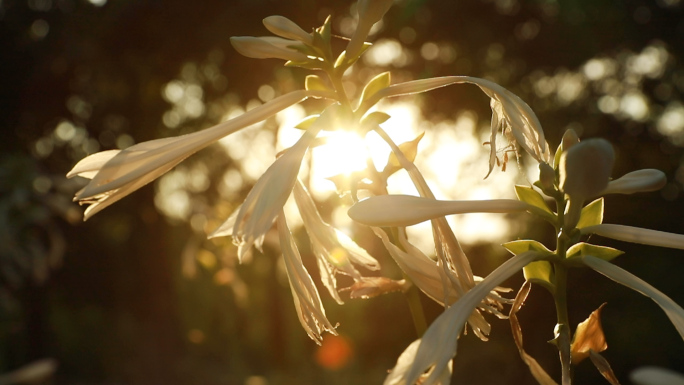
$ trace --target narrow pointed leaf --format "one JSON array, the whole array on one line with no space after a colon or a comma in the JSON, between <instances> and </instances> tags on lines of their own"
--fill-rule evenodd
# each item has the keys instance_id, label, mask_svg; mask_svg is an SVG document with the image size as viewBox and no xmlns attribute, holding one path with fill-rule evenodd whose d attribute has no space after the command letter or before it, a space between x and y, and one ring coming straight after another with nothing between
<instances>
[{"instance_id":1,"label":"narrow pointed leaf","mask_svg":"<svg viewBox=\"0 0 684 385\"><path fill-rule=\"evenodd\" d=\"M611 279L640 293L650 298L660 306L673 324L684 340L684 309L667 296L649 284L639 278L611 263L595 257L589 256L585 256L583 259L584 264Z\"/></svg>"},{"instance_id":2,"label":"narrow pointed leaf","mask_svg":"<svg viewBox=\"0 0 684 385\"><path fill-rule=\"evenodd\" d=\"M612 385L620 385L620 384L611 367L606 359L598 353L592 350L589 352L589 356L592 362L599 371L604 378ZM674 384L668 384L671 385L676 385Z\"/></svg>"}]
</instances>

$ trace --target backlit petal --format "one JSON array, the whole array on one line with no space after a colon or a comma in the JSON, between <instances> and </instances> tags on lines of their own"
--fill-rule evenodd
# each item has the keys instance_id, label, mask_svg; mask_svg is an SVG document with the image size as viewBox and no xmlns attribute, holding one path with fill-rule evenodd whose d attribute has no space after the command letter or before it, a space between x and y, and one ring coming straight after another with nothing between
<instances>
[{"instance_id":1,"label":"backlit petal","mask_svg":"<svg viewBox=\"0 0 684 385\"><path fill-rule=\"evenodd\" d=\"M508 200L504 199L498 200L456 201L443 201L407 195L380 195L358 202L349 209L348 215L356 221L371 226L383 227L392 226L408 226L432 219L454 214L475 213L500 213L521 212L528 209L529 205L518 200Z\"/></svg>"}]
</instances>

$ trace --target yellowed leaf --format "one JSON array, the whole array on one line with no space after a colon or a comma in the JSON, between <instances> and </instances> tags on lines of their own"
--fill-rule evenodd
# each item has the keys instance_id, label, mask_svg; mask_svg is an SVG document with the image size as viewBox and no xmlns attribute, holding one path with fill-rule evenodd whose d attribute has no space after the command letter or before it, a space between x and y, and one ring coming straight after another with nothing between
<instances>
[{"instance_id":1,"label":"yellowed leaf","mask_svg":"<svg viewBox=\"0 0 684 385\"><path fill-rule=\"evenodd\" d=\"M574 366L589 356L591 351L597 352L601 352L607 349L607 345L600 321L600 313L602 309L606 304L604 303L596 310L584 321L578 325L571 347L571 361Z\"/></svg>"}]
</instances>

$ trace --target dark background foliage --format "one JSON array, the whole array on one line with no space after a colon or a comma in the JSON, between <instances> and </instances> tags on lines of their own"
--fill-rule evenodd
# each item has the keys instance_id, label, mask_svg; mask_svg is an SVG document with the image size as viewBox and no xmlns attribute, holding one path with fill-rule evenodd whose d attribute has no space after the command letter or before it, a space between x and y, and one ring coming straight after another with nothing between
<instances>
[{"instance_id":1,"label":"dark background foliage","mask_svg":"<svg viewBox=\"0 0 684 385\"><path fill-rule=\"evenodd\" d=\"M0 5L0 130L0 372L7 372L42 358L54 358L59 365L52 384L200 384L380 383L402 350L416 337L404 299L398 293L339 306L322 293L329 316L344 337L323 351L307 338L298 323L287 284L277 272L276 255L256 253L251 264L227 267L229 243L206 245L192 221L170 220L154 208L155 187L149 185L83 224L77 204L69 202L80 183L63 179L67 171L88 153L205 128L220 120L222 102L242 104L256 97L259 85L268 84L281 93L301 86L305 71L284 69L274 60L252 60L237 55L228 42L231 35L265 35L261 18L281 13L308 30L332 13L336 27L351 12L348 2L308 0L165 0L1 0ZM414 60L391 69L398 78L457 74L491 78L519 95L535 109L554 148L567 127L575 128L584 138L600 136L611 140L617 151L616 177L637 168L660 168L670 181L662 192L608 198L605 221L684 233L682 186L684 179L684 130L667 134L658 129L659 118L681 102L684 91L684 7L680 1L556 0L401 0L390 10L376 39L403 36L402 43ZM571 321L576 325L603 302L609 302L602 315L610 348L604 353L625 384L630 370L642 365L660 365L684 372L684 344L663 313L649 300L590 271L578 270L571 275ZM491 342L483 343L469 335L462 339L454 366L454 383L530 384L534 382L517 355L506 321L495 321ZM684 303L682 252L599 240L627 252L616 263L662 290L680 304ZM549 295L536 287L520 315L527 348L555 378L558 374L556 353L550 343L555 316ZM220 221L251 187L247 185L227 204L216 190L218 169L238 167L218 150L209 149L188 161L209 163L210 187L193 195L193 211ZM423 115L437 121L467 109L488 120L488 102L474 86L436 91L422 98ZM200 83L206 110L170 128L163 119L171 104L161 96L164 86L180 77ZM666 54L659 72L639 75L629 71L631 62L650 47ZM496 246L467 245L476 270L484 272L494 267L486 255L502 255ZM595 58L609 58L616 69L607 79L589 80L586 63ZM212 248L219 257L199 264L192 279L181 273L201 247ZM648 107L646 114L635 115L610 104L624 103L631 91ZM576 374L578 383L603 383L589 363L582 363ZM444 60L427 59L420 52L430 41L453 54ZM526 224L530 235L550 243L554 234L535 224ZM569 95L563 88L573 76L583 76L581 92ZM342 367L333 368L321 359L327 351ZM424 299L430 318L439 314L439 307ZM358 240L370 248L373 241L370 237ZM508 286L519 287L522 276Z\"/></svg>"}]
</instances>

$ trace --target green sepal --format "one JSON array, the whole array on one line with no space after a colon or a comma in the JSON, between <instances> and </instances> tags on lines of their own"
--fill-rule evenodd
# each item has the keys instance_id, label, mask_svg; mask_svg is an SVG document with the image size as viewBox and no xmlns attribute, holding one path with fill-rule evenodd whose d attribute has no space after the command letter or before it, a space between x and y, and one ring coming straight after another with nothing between
<instances>
[{"instance_id":1,"label":"green sepal","mask_svg":"<svg viewBox=\"0 0 684 385\"><path fill-rule=\"evenodd\" d=\"M558 171L561 156L563 152L563 145L562 140L555 153L554 157L554 161L553 166L554 170Z\"/></svg>"},{"instance_id":2,"label":"green sepal","mask_svg":"<svg viewBox=\"0 0 684 385\"><path fill-rule=\"evenodd\" d=\"M582 228L601 224L603 220L604 206L604 198L599 198L587 205L582 209L580 218L576 226L577 230Z\"/></svg>"},{"instance_id":3,"label":"green sepal","mask_svg":"<svg viewBox=\"0 0 684 385\"><path fill-rule=\"evenodd\" d=\"M541 194L532 188L527 186L519 185L515 185L515 191L518 199L535 207L539 208L544 211L550 214L554 214L548 207Z\"/></svg>"},{"instance_id":4,"label":"green sepal","mask_svg":"<svg viewBox=\"0 0 684 385\"><path fill-rule=\"evenodd\" d=\"M309 129L314 122L318 119L319 115L312 115L305 118L295 125L294 128L305 130Z\"/></svg>"},{"instance_id":5,"label":"green sepal","mask_svg":"<svg viewBox=\"0 0 684 385\"><path fill-rule=\"evenodd\" d=\"M526 280L544 287L548 290L553 293L555 290L553 271L552 264L548 261L542 260L529 263L523 269L523 273Z\"/></svg>"},{"instance_id":6,"label":"green sepal","mask_svg":"<svg viewBox=\"0 0 684 385\"><path fill-rule=\"evenodd\" d=\"M323 56L321 51L317 48L302 44L296 44L292 45L289 45L286 47L301 53L307 56L319 57Z\"/></svg>"},{"instance_id":7,"label":"green sepal","mask_svg":"<svg viewBox=\"0 0 684 385\"><path fill-rule=\"evenodd\" d=\"M582 257L589 255L608 261L609 261L624 253L624 252L610 247L593 245L588 243L580 242L570 247L567 251L566 256L568 260L580 262Z\"/></svg>"},{"instance_id":8,"label":"green sepal","mask_svg":"<svg viewBox=\"0 0 684 385\"><path fill-rule=\"evenodd\" d=\"M321 27L317 29L317 33L321 38L326 45L328 47L331 39L331 15L329 15L326 19L324 23Z\"/></svg>"},{"instance_id":9,"label":"green sepal","mask_svg":"<svg viewBox=\"0 0 684 385\"><path fill-rule=\"evenodd\" d=\"M313 33L313 46L315 47L323 53L323 56L327 62L332 59L331 38L331 16L329 15L322 26L316 29Z\"/></svg>"},{"instance_id":10,"label":"green sepal","mask_svg":"<svg viewBox=\"0 0 684 385\"><path fill-rule=\"evenodd\" d=\"M324 62L319 60L311 59L312 60L302 61L288 61L283 65L286 67L298 67L313 70L318 70L323 69L324 63Z\"/></svg>"},{"instance_id":11,"label":"green sepal","mask_svg":"<svg viewBox=\"0 0 684 385\"><path fill-rule=\"evenodd\" d=\"M375 111L365 115L360 119L359 126L362 127L362 132L365 132L374 128L391 118L389 114L379 111Z\"/></svg>"},{"instance_id":12,"label":"green sepal","mask_svg":"<svg viewBox=\"0 0 684 385\"><path fill-rule=\"evenodd\" d=\"M391 77L389 72L384 72L374 77L367 83L362 92L360 99L361 104L364 101L369 99L379 91L386 88L390 85L391 81Z\"/></svg>"},{"instance_id":13,"label":"green sepal","mask_svg":"<svg viewBox=\"0 0 684 385\"><path fill-rule=\"evenodd\" d=\"M538 241L532 240L517 240L505 243L501 245L514 255L518 255L524 252L529 251L533 251L549 256L555 255L551 251Z\"/></svg>"},{"instance_id":14,"label":"green sepal","mask_svg":"<svg viewBox=\"0 0 684 385\"><path fill-rule=\"evenodd\" d=\"M319 76L315 75L307 75L305 79L305 89L307 90L330 91L332 91Z\"/></svg>"},{"instance_id":15,"label":"green sepal","mask_svg":"<svg viewBox=\"0 0 684 385\"><path fill-rule=\"evenodd\" d=\"M556 222L556 215L550 210L541 194L532 188L527 186L515 185L515 191L519 200L532 206L530 212L540 216L554 225Z\"/></svg>"}]
</instances>

